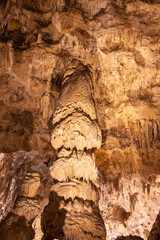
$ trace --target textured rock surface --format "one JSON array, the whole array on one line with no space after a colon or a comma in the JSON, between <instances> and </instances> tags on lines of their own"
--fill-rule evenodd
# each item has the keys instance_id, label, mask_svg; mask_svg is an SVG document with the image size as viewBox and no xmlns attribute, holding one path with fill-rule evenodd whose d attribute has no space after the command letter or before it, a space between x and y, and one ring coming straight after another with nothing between
<instances>
[{"instance_id":1,"label":"textured rock surface","mask_svg":"<svg viewBox=\"0 0 160 240\"><path fill-rule=\"evenodd\" d=\"M99 195L98 194L98 174L94 160L94 149L101 147L101 132L96 119L95 107L92 98L90 85L91 79L86 75L91 75L88 69L80 63L73 61L73 64L70 64L66 72L66 76L62 81L61 95L58 100L53 118L53 122L55 126L53 130L51 142L53 147L58 151L57 158L50 169L52 178L59 181L59 182L53 185L51 189L64 199L62 205L64 205L62 209L66 212L63 229L64 234L66 239L106 239L105 225L99 211L98 206Z\"/></svg>"},{"instance_id":2,"label":"textured rock surface","mask_svg":"<svg viewBox=\"0 0 160 240\"><path fill-rule=\"evenodd\" d=\"M0 5L0 151L0 233L2 240L13 240L13 234L16 240L33 240L66 239L105 239L104 220L107 232L107 240L124 239L141 239L158 240L159 236L160 158L160 61L159 57L160 37L160 0L94 0L90 1L82 0L49 0L45 1L25 0L1 0Z\"/></svg>"}]
</instances>

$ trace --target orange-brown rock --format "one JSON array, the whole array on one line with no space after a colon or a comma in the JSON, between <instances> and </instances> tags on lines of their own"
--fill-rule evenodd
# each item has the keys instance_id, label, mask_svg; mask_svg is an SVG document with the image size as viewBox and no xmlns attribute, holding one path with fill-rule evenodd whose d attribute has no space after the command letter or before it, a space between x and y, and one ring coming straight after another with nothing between
<instances>
[{"instance_id":1,"label":"orange-brown rock","mask_svg":"<svg viewBox=\"0 0 160 240\"><path fill-rule=\"evenodd\" d=\"M90 1L82 0L49 0L45 1L25 0L0 0L0 7L0 240L26 240L77 239L104 239L107 230L106 240L129 239L159 240L160 180L160 61L159 57L160 37L160 0L94 0Z\"/></svg>"}]
</instances>

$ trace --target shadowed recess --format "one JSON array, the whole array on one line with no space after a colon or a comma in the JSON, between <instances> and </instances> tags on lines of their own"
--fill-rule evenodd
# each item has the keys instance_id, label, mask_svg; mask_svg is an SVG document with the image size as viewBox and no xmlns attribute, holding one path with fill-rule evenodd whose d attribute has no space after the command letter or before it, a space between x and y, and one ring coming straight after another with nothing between
<instances>
[{"instance_id":1,"label":"shadowed recess","mask_svg":"<svg viewBox=\"0 0 160 240\"><path fill-rule=\"evenodd\" d=\"M55 238L62 239L63 239L64 235L62 228L63 227L66 213L66 210L64 209L59 210L60 205L59 200L60 202L60 199L57 194L58 193L52 192L50 194L49 201L48 205L44 208L44 210L42 214L42 221L41 219L42 230L44 234L42 240L51 240Z\"/></svg>"},{"instance_id":2,"label":"shadowed recess","mask_svg":"<svg viewBox=\"0 0 160 240\"><path fill-rule=\"evenodd\" d=\"M26 220L24 216L20 217L14 214L9 214L9 216L4 220L0 223L0 239L3 240L31 240L33 239L35 234L33 229L32 228L31 223L30 223Z\"/></svg>"}]
</instances>

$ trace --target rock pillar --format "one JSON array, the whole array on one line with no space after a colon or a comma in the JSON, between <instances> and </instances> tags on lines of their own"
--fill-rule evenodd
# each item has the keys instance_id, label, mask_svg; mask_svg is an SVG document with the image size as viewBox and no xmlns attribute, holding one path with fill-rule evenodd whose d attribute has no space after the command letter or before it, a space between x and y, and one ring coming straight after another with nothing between
<instances>
[{"instance_id":1,"label":"rock pillar","mask_svg":"<svg viewBox=\"0 0 160 240\"><path fill-rule=\"evenodd\" d=\"M56 108L53 119L54 128L51 140L52 145L57 151L57 159L50 168L51 175L56 181L52 188L52 191L56 192L60 200L59 209L65 209L66 213L63 227L64 239L85 239L106 239L106 233L104 223L99 211L98 204L99 197L98 190L99 186L98 181L98 175L94 160L94 151L101 146L101 131L97 122L95 106L91 91L93 90L91 73L88 67L74 59L68 67L62 81L62 87L60 96Z\"/></svg>"}]
</instances>

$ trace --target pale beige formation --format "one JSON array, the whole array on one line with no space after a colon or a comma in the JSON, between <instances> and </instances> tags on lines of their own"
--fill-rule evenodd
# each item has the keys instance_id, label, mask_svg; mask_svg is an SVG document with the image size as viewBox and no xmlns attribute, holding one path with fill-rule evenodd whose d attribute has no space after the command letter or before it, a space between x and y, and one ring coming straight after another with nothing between
<instances>
[{"instance_id":1,"label":"pale beige formation","mask_svg":"<svg viewBox=\"0 0 160 240\"><path fill-rule=\"evenodd\" d=\"M52 146L56 149L61 149L59 148L64 147L67 149L72 149L76 148L79 151L84 151L84 149L90 150L89 149L99 148L101 145L101 133L99 127L97 123L92 121L87 117L85 117L83 113L80 113L76 112L78 113L73 113L72 115L67 117L64 121L57 125L53 132L51 142L52 142Z\"/></svg>"},{"instance_id":2,"label":"pale beige formation","mask_svg":"<svg viewBox=\"0 0 160 240\"><path fill-rule=\"evenodd\" d=\"M78 179L82 179L88 182L91 181L96 185L97 184L98 172L94 162L93 159L90 154L86 155L86 153L83 153L79 156L74 153L75 154L73 154L67 158L62 157L60 158L55 162L53 164L50 169L51 176L55 179L61 182L62 181L67 181L67 179L77 178Z\"/></svg>"},{"instance_id":3,"label":"pale beige formation","mask_svg":"<svg viewBox=\"0 0 160 240\"><path fill-rule=\"evenodd\" d=\"M58 158L53 164L49 170L53 179L60 181L51 187L51 191L57 193L59 197L63 198L65 203L63 209L66 211L63 229L66 239L106 239L105 226L98 208L99 192L97 187L98 181L98 172L94 160L94 150L99 148L101 145L101 132L96 119L96 111L92 96L92 82L90 69L80 63L74 61L68 66L64 80L62 82L62 92L58 100L55 112L53 119L54 127L51 141L53 148L59 151ZM86 202L87 202L88 207L84 207ZM68 200L70 204L66 203Z\"/></svg>"}]
</instances>

